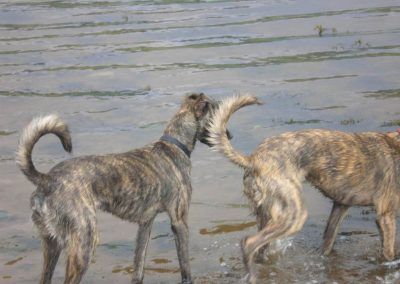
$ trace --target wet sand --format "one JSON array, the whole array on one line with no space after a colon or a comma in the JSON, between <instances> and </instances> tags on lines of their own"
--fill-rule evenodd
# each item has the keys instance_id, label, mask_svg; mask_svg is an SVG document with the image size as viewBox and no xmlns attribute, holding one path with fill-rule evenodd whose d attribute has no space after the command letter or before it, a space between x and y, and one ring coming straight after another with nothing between
<instances>
[{"instance_id":1,"label":"wet sand","mask_svg":"<svg viewBox=\"0 0 400 284\"><path fill-rule=\"evenodd\" d=\"M240 92L249 92L259 97L265 104L241 110L231 119L230 128L234 136L233 145L247 154L264 138L287 131L309 128L324 128L348 131L390 131L400 126L400 52L399 21L400 3L396 1L338 1L334 3L315 1L257 1L180 3L172 1L148 2L66 2L0 1L0 283L38 283L42 260L40 243L30 218L29 198L34 188L17 169L14 159L19 133L32 117L42 114L57 113L69 123L72 134L74 151L72 156L121 152L144 145L159 138L167 121L176 110L183 95L193 91L202 91L218 99ZM400 278L399 265L385 265L378 261L380 244L373 210L369 208L352 208L342 226L332 255L324 258L317 253L332 202L305 184L304 193L309 213L308 221L301 232L292 238L281 242L266 264L259 266L261 283L396 283ZM190 214L190 249L192 273L196 283L236 283L245 275L238 243L242 237L255 232L254 216L250 215L242 189L242 171L204 145L198 144L192 156L194 190ZM129 283L132 266L134 243L137 226L99 212L100 242L94 259L82 283ZM163 213L155 220L146 263L145 283L178 283L180 278L174 241L167 216ZM49 136L41 139L34 149L34 163L43 172L71 155L64 153L56 137ZM63 283L64 261L62 256L54 276L54 283Z\"/></svg>"}]
</instances>

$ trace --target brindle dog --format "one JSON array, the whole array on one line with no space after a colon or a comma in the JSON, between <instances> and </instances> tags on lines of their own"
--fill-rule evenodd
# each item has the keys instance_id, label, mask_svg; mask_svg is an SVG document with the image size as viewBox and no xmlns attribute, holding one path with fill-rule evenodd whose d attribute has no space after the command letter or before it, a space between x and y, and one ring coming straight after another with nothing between
<instances>
[{"instance_id":1,"label":"brindle dog","mask_svg":"<svg viewBox=\"0 0 400 284\"><path fill-rule=\"evenodd\" d=\"M100 209L126 220L139 224L136 242L132 283L143 283L145 256L153 222L157 214L166 211L169 215L178 253L182 283L191 283L191 276L188 251L188 211L192 191L190 175L191 164L190 155L195 146L196 139L208 145L206 140L207 132L206 127L211 115L218 104L203 94L192 94L184 99L179 110L169 122L160 140L141 148L124 153L98 156L84 156L67 160L58 164L47 173L38 172L33 165L31 154L34 146L41 136L52 133L59 137L65 150L71 153L72 147L68 126L55 115L35 119L23 130L17 153L17 163L22 171L37 188L30 199L33 212L32 218L39 231L43 244L44 262L40 283L50 283L52 275L62 249L66 248L67 256L65 283L79 283L88 267L97 243L97 231L96 210Z\"/></svg>"},{"instance_id":2,"label":"brindle dog","mask_svg":"<svg viewBox=\"0 0 400 284\"><path fill-rule=\"evenodd\" d=\"M295 233L301 229L307 217L307 211L304 205L301 188L302 182L306 180L318 189L326 196L333 200L333 207L324 233L322 251L326 255L331 252L339 226L350 206L374 206L377 213L377 223L381 237L383 249L383 257L387 260L392 260L395 255L396 212L400 204L400 137L398 132L386 133L365 132L361 133L347 133L336 131L312 129L286 133L264 140L251 155L246 156L233 149L225 134L226 125L231 115L243 106L260 103L254 96L239 96L224 100L213 117L209 130L209 141L213 148L222 152L233 162L244 169L244 192L248 198L257 217L259 232L242 240L242 250L244 263L248 273L248 282L255 282L255 257L271 242Z\"/></svg>"}]
</instances>

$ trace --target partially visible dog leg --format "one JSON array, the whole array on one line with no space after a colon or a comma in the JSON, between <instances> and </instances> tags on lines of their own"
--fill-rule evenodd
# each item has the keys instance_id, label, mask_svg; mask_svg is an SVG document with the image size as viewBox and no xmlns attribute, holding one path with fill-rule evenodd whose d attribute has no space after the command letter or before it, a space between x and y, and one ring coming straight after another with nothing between
<instances>
[{"instance_id":1,"label":"partially visible dog leg","mask_svg":"<svg viewBox=\"0 0 400 284\"><path fill-rule=\"evenodd\" d=\"M283 237L287 228L280 227L281 225L284 226L283 223L278 224L277 222L270 222L265 228L254 235L243 238L241 242L241 246L244 264L245 268L248 273L246 279L248 283L256 283L256 279L255 255L257 253L258 249L281 237Z\"/></svg>"},{"instance_id":2,"label":"partially visible dog leg","mask_svg":"<svg viewBox=\"0 0 400 284\"><path fill-rule=\"evenodd\" d=\"M377 212L378 216L377 217L377 223L381 238L383 250L383 257L388 261L393 260L395 255L395 243L396 225L396 221L395 219L396 213L390 211L381 215Z\"/></svg>"},{"instance_id":3,"label":"partially visible dog leg","mask_svg":"<svg viewBox=\"0 0 400 284\"><path fill-rule=\"evenodd\" d=\"M323 244L321 250L324 255L328 255L331 251L333 247L339 228L339 226L346 215L350 206L340 204L336 202L334 202L324 233L323 240Z\"/></svg>"},{"instance_id":4,"label":"partially visible dog leg","mask_svg":"<svg viewBox=\"0 0 400 284\"><path fill-rule=\"evenodd\" d=\"M288 218L287 220L276 220L279 222L270 222L263 230L259 232L254 236L248 237L242 240L242 245L243 259L245 263L245 266L249 274L247 279L249 283L256 283L256 271L254 263L254 256L258 249L273 241L289 236L295 233L301 229L304 224L306 219L307 213L304 211L295 219Z\"/></svg>"},{"instance_id":5,"label":"partially visible dog leg","mask_svg":"<svg viewBox=\"0 0 400 284\"><path fill-rule=\"evenodd\" d=\"M76 284L80 282L90 263L90 261L97 243L97 236L96 225L93 221L88 218L84 221L86 221L81 228L76 228L74 231L70 232L70 235L68 239L67 250L67 260L65 280L64 284Z\"/></svg>"},{"instance_id":6,"label":"partially visible dog leg","mask_svg":"<svg viewBox=\"0 0 400 284\"><path fill-rule=\"evenodd\" d=\"M259 231L263 230L266 226L268 221L268 214L266 209L264 205L261 205L257 210L256 214L256 218L258 231ZM256 258L256 262L262 263L265 259L265 251L268 249L269 245L270 244L266 244L266 245L262 247L258 250Z\"/></svg>"},{"instance_id":7,"label":"partially visible dog leg","mask_svg":"<svg viewBox=\"0 0 400 284\"><path fill-rule=\"evenodd\" d=\"M43 256L44 256L43 268L40 283L43 284L50 284L53 274L55 268L57 263L62 249L59 245L55 238L53 238L49 236L43 236L42 239Z\"/></svg>"},{"instance_id":8,"label":"partially visible dog leg","mask_svg":"<svg viewBox=\"0 0 400 284\"><path fill-rule=\"evenodd\" d=\"M175 240L179 262L181 270L182 283L188 284L192 283L191 276L189 255L188 248L189 237L189 233L187 219L188 217L187 212L182 214L182 216L177 216L178 214L176 210L173 210L173 212L170 212L171 223L171 227L173 232L175 236Z\"/></svg>"},{"instance_id":9,"label":"partially visible dog leg","mask_svg":"<svg viewBox=\"0 0 400 284\"><path fill-rule=\"evenodd\" d=\"M286 184L285 190L288 194L277 199L269 208L269 213L271 218L265 227L255 235L242 239L242 247L243 259L245 267L248 272L248 276L247 281L250 283L256 283L256 269L254 261L255 255L260 248L271 242L291 235L299 231L303 226L307 217L307 211L304 207L300 190L297 186Z\"/></svg>"},{"instance_id":10,"label":"partially visible dog leg","mask_svg":"<svg viewBox=\"0 0 400 284\"><path fill-rule=\"evenodd\" d=\"M150 237L152 226L154 219L153 217L151 220L145 223L139 225L137 235L135 252L134 261L134 270L131 284L138 284L143 282L144 272L145 259L148 245Z\"/></svg>"}]
</instances>

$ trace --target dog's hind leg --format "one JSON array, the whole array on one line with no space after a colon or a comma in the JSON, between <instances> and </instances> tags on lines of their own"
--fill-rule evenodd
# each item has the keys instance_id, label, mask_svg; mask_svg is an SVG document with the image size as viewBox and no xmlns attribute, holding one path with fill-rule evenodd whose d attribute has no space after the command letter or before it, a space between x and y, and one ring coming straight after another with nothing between
<instances>
[{"instance_id":1,"label":"dog's hind leg","mask_svg":"<svg viewBox=\"0 0 400 284\"><path fill-rule=\"evenodd\" d=\"M191 276L189 254L188 250L189 234L188 223L187 221L188 217L187 210L184 212L179 212L182 210L172 210L169 212L171 220L171 228L175 236L175 240L180 267L181 271L182 283L188 284L192 283Z\"/></svg>"},{"instance_id":2,"label":"dog's hind leg","mask_svg":"<svg viewBox=\"0 0 400 284\"><path fill-rule=\"evenodd\" d=\"M138 284L143 282L144 273L144 269L146 254L149 241L153 222L154 221L154 217L148 221L139 225L138 231L137 233L135 253L134 260L134 264L133 269L134 267L133 275L131 283L134 284Z\"/></svg>"},{"instance_id":3,"label":"dog's hind leg","mask_svg":"<svg viewBox=\"0 0 400 284\"><path fill-rule=\"evenodd\" d=\"M396 212L390 211L380 215L380 212L377 212L377 224L380 234L383 250L383 257L388 261L393 260L395 255L395 242L396 226L396 222L395 218L396 216Z\"/></svg>"},{"instance_id":4,"label":"dog's hind leg","mask_svg":"<svg viewBox=\"0 0 400 284\"><path fill-rule=\"evenodd\" d=\"M97 230L96 225L95 216L90 216L86 215L84 222L78 223L77 228L73 228L69 233L67 244L67 260L65 280L64 284L76 284L80 282L90 263L91 258L94 252L97 242Z\"/></svg>"},{"instance_id":5,"label":"dog's hind leg","mask_svg":"<svg viewBox=\"0 0 400 284\"><path fill-rule=\"evenodd\" d=\"M268 213L263 203L261 206L257 208L256 214L256 218L258 231L260 231L266 227L268 220ZM264 262L265 258L265 250L266 252L270 244L266 244L266 245L260 248L257 253L256 260L256 261L260 263Z\"/></svg>"},{"instance_id":6,"label":"dog's hind leg","mask_svg":"<svg viewBox=\"0 0 400 284\"><path fill-rule=\"evenodd\" d=\"M324 233L323 238L323 244L321 250L324 255L328 255L331 251L333 247L339 228L339 226L342 221L346 215L350 206L340 204L336 202L334 202Z\"/></svg>"},{"instance_id":7,"label":"dog's hind leg","mask_svg":"<svg viewBox=\"0 0 400 284\"><path fill-rule=\"evenodd\" d=\"M43 268L40 283L43 284L50 284L51 282L52 277L62 249L55 238L53 238L50 236L43 236L42 239L43 256L44 256Z\"/></svg>"},{"instance_id":8,"label":"dog's hind leg","mask_svg":"<svg viewBox=\"0 0 400 284\"><path fill-rule=\"evenodd\" d=\"M299 231L303 226L307 217L307 211L304 206L300 190L297 185L287 182L286 181L284 189L275 190L275 195L273 200L267 200L270 218L265 228L264 228L255 235L247 237L242 240L242 249L244 265L248 273L247 281L250 283L256 283L256 268L254 264L255 255L260 248L263 247L271 242L291 235Z\"/></svg>"}]
</instances>

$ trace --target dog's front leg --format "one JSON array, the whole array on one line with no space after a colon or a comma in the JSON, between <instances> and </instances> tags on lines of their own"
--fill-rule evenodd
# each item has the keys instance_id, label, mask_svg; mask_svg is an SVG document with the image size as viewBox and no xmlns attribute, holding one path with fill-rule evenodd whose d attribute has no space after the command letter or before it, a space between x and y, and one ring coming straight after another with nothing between
<instances>
[{"instance_id":1,"label":"dog's front leg","mask_svg":"<svg viewBox=\"0 0 400 284\"><path fill-rule=\"evenodd\" d=\"M187 284L192 283L191 279L191 275L189 259L188 246L189 233L187 221L187 214L185 214L179 219L175 216L171 216L171 227L173 232L175 236L175 240L178 256L181 271L182 283Z\"/></svg>"},{"instance_id":2,"label":"dog's front leg","mask_svg":"<svg viewBox=\"0 0 400 284\"><path fill-rule=\"evenodd\" d=\"M389 212L385 214L381 214L377 210L377 223L381 238L383 250L383 257L388 261L392 261L395 256L395 245L396 223L396 212L389 211Z\"/></svg>"},{"instance_id":3,"label":"dog's front leg","mask_svg":"<svg viewBox=\"0 0 400 284\"><path fill-rule=\"evenodd\" d=\"M327 255L330 253L332 249L338 232L339 226L342 221L346 215L347 212L349 208L349 206L340 204L336 202L334 202L327 224L325 231L324 230L323 242L322 249L321 247L322 254Z\"/></svg>"},{"instance_id":4,"label":"dog's front leg","mask_svg":"<svg viewBox=\"0 0 400 284\"><path fill-rule=\"evenodd\" d=\"M150 237L152 226L154 219L153 217L151 220L145 223L139 225L137 235L135 252L133 269L134 269L133 273L132 284L138 284L143 282L144 272L145 259L148 245Z\"/></svg>"}]
</instances>

